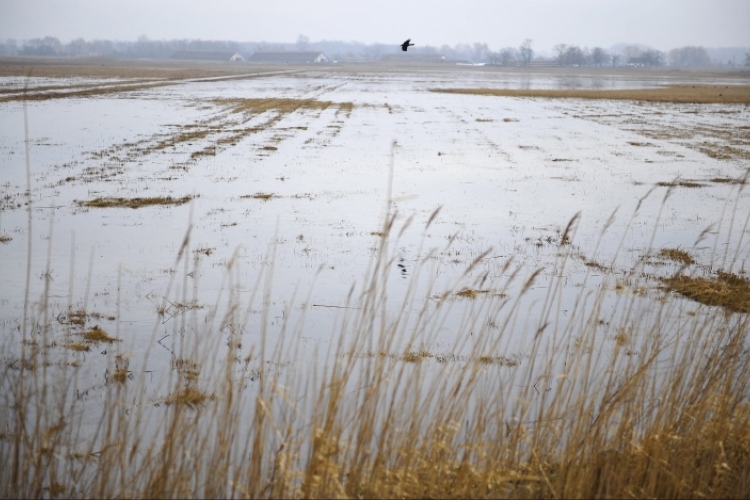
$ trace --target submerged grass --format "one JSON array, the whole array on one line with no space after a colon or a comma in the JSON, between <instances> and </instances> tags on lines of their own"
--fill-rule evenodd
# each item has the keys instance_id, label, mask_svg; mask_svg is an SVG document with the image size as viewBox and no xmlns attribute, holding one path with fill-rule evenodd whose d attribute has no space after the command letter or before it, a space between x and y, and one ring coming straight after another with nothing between
<instances>
[{"instance_id":1,"label":"submerged grass","mask_svg":"<svg viewBox=\"0 0 750 500\"><path fill-rule=\"evenodd\" d=\"M170 196L162 196L158 197L137 197L133 198L111 197L96 198L92 200L75 202L81 207L100 208L129 208L134 209L151 206L180 205L187 203L192 199L192 196L186 196L178 198L174 198Z\"/></svg>"},{"instance_id":2,"label":"submerged grass","mask_svg":"<svg viewBox=\"0 0 750 500\"><path fill-rule=\"evenodd\" d=\"M84 339L88 342L95 343L99 342L110 343L117 342L118 340L110 336L107 332L97 325L95 325L89 330L85 331L82 335Z\"/></svg>"},{"instance_id":3,"label":"submerged grass","mask_svg":"<svg viewBox=\"0 0 750 500\"><path fill-rule=\"evenodd\" d=\"M656 185L660 187L674 187L697 188L706 187L706 185L701 183L690 180L678 180L676 181L672 181L668 182L664 181L657 182Z\"/></svg>"},{"instance_id":4,"label":"submerged grass","mask_svg":"<svg viewBox=\"0 0 750 500\"><path fill-rule=\"evenodd\" d=\"M299 110L325 110L332 106L339 109L347 111L351 111L354 104L349 102L337 103L312 99L279 98L274 97L270 98L232 98L218 99L213 102L228 109L235 113L262 113L268 111L273 110L283 113L290 113Z\"/></svg>"},{"instance_id":5,"label":"submerged grass","mask_svg":"<svg viewBox=\"0 0 750 500\"><path fill-rule=\"evenodd\" d=\"M239 198L246 199L253 199L268 200L276 196L272 193L269 193L260 192L250 195L244 195Z\"/></svg>"},{"instance_id":6,"label":"submerged grass","mask_svg":"<svg viewBox=\"0 0 750 500\"><path fill-rule=\"evenodd\" d=\"M679 249L671 248L662 248L657 256L677 262L680 262L686 265L690 265L695 263L695 261L691 255L687 252L683 250Z\"/></svg>"},{"instance_id":7,"label":"submerged grass","mask_svg":"<svg viewBox=\"0 0 750 500\"><path fill-rule=\"evenodd\" d=\"M171 394L165 401L165 405L181 405L191 407L196 407L212 399L212 397L200 391L193 387L188 387Z\"/></svg>"}]
</instances>

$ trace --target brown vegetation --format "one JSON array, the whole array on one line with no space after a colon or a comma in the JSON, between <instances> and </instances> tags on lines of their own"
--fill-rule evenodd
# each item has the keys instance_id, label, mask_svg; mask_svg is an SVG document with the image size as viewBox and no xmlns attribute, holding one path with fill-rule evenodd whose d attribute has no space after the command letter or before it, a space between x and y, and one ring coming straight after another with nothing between
<instances>
[{"instance_id":1,"label":"brown vegetation","mask_svg":"<svg viewBox=\"0 0 750 500\"><path fill-rule=\"evenodd\" d=\"M48 400L43 378L25 375L48 364L42 348L7 371L2 390L25 403L11 407L2 402L5 416L0 443L0 486L4 496L35 497L51 494L82 497L240 497L475 498L746 497L750 491L750 408L745 390L750 382L750 356L744 347L749 316L683 315L674 324L663 320L679 313L679 308L643 309L633 301L620 304L626 314L611 326L594 316L578 320L580 311L568 310L571 322L560 327L575 335L567 349L540 350L551 339L529 330L532 347L527 356L498 355L498 340L512 332L513 312L503 320L504 301L494 294L478 293L472 301L444 301L420 311L415 325L409 325L410 304L382 325L377 318L387 317L387 298L379 288L390 271L390 259L382 256L375 261L358 308L347 310L331 359L320 374L303 348L298 360L286 358L298 345L237 360L230 352L204 390L196 388L201 362L179 357L171 363L178 376L167 396L149 402L135 392L119 390L127 379L139 385L147 376L129 371L123 356L116 356L112 379L116 383L100 410L101 432L91 437L79 427L80 403ZM467 314L453 351L440 356L415 346L448 308L464 305L494 320L486 321ZM722 272L722 286L732 287L729 295L748 294L748 281ZM676 339L686 347L671 354L667 365L658 362ZM61 372L59 387L75 386L75 372ZM220 333L207 327L196 339L201 346ZM372 343L375 353L404 352L400 355L355 355ZM387 250L391 224L385 224L379 250ZM92 338L113 340L96 326L87 334ZM206 361L217 360L213 349L199 348ZM602 351L600 340L615 341L612 351ZM561 356L565 357L565 372L552 370ZM149 420L149 412L164 409L161 418ZM554 315L556 302L539 305ZM286 372L269 370L276 365L294 367ZM236 316L242 315L237 304L229 306ZM407 349L394 350L404 340ZM235 324L234 315L222 323ZM58 466L69 472L57 475Z\"/></svg>"},{"instance_id":2,"label":"brown vegetation","mask_svg":"<svg viewBox=\"0 0 750 500\"><path fill-rule=\"evenodd\" d=\"M247 199L249 198L252 199L268 200L274 197L274 193L267 193L260 192L250 195L244 195L240 198Z\"/></svg>"},{"instance_id":3,"label":"brown vegetation","mask_svg":"<svg viewBox=\"0 0 750 500\"><path fill-rule=\"evenodd\" d=\"M192 387L187 387L178 391L177 391L171 395L165 400L165 404L170 405L182 405L190 407L196 407L213 398L212 397Z\"/></svg>"},{"instance_id":4,"label":"brown vegetation","mask_svg":"<svg viewBox=\"0 0 750 500\"><path fill-rule=\"evenodd\" d=\"M675 181L667 182L663 181L657 182L656 185L660 187L675 187L696 188L705 187L706 185L701 183L690 180L679 180Z\"/></svg>"},{"instance_id":5,"label":"brown vegetation","mask_svg":"<svg viewBox=\"0 0 750 500\"><path fill-rule=\"evenodd\" d=\"M696 262L689 253L683 250L670 248L664 248L660 250L658 255L663 258L671 260L676 262L680 262L686 265L694 264Z\"/></svg>"},{"instance_id":6,"label":"brown vegetation","mask_svg":"<svg viewBox=\"0 0 750 500\"><path fill-rule=\"evenodd\" d=\"M620 100L628 100L652 102L695 103L750 104L750 85L713 85L702 84L698 85L671 85L664 87L649 89L622 89L618 90L576 89L557 90L553 89L497 89L481 88L477 89L465 88L437 88L429 89L433 92L460 94L512 97L597 99Z\"/></svg>"},{"instance_id":7,"label":"brown vegetation","mask_svg":"<svg viewBox=\"0 0 750 500\"><path fill-rule=\"evenodd\" d=\"M110 343L116 342L119 340L110 336L107 332L97 325L94 325L90 330L86 331L82 334L83 338L88 342L95 343L99 342Z\"/></svg>"},{"instance_id":8,"label":"brown vegetation","mask_svg":"<svg viewBox=\"0 0 750 500\"><path fill-rule=\"evenodd\" d=\"M164 205L181 205L190 201L193 196L186 196L179 198L174 198L170 196L163 197L156 197L140 198L142 197L130 198L114 197L98 198L87 201L78 201L77 204L82 207L103 208L109 208L114 207L135 209L149 206Z\"/></svg>"},{"instance_id":9,"label":"brown vegetation","mask_svg":"<svg viewBox=\"0 0 750 500\"><path fill-rule=\"evenodd\" d=\"M218 99L214 101L218 104L229 109L234 113L260 113L272 110L278 111L282 113L290 113L301 109L318 110L324 110L332 106L342 109L352 109L352 103L334 103L330 101L321 101L313 99L273 98L228 98L226 99Z\"/></svg>"},{"instance_id":10,"label":"brown vegetation","mask_svg":"<svg viewBox=\"0 0 750 500\"><path fill-rule=\"evenodd\" d=\"M204 307L187 297L157 304L153 347L161 354L162 385L153 382L153 363L130 363L115 344L93 355L73 354L69 350L85 352L94 344L120 342L97 325L85 331L83 325L99 315L71 307L55 321L49 301L28 303L36 317L8 339L0 384L0 493L4 497L38 497L467 498L682 498L750 497L750 352L746 349L750 322L750 280L727 271L710 278L676 276L662 280L665 288L708 306L684 313L682 297L657 302L641 295L646 286L637 272L621 273L576 253L574 220L560 236L537 240L535 246L557 246L556 270L549 275L508 264L499 272L481 271L482 253L454 286L437 298L410 281L403 301L394 305L386 292L395 257L391 231L396 220L389 215L375 235L376 252L358 290L353 289L331 335L313 347L303 325L284 324L277 339L264 331L247 332L254 340L250 353L238 351L251 314L272 315L275 307L265 290L246 290L246 276L227 264L227 286L219 294L227 303L224 317L211 308L205 319L183 313ZM574 255L601 273L600 286L583 288L579 297L563 297L567 259ZM77 367L83 358L106 358L108 377L92 385ZM518 302L541 275L548 292L533 301L535 320L528 320ZM693 262L689 252L662 248L661 257L687 264ZM94 206L125 206L139 198L98 198ZM273 108L248 103L226 105L243 113ZM272 285L273 266L259 266L258 281ZM171 269L189 266L192 252L182 251ZM616 289L627 287L640 293L607 295L616 279ZM257 311L248 295L269 297ZM409 276L429 273L417 259ZM296 110L305 105L280 103L282 109ZM274 195L258 192L249 196L267 200ZM183 325L164 323L180 315ZM194 251L210 256L211 249L200 247Z\"/></svg>"},{"instance_id":11,"label":"brown vegetation","mask_svg":"<svg viewBox=\"0 0 750 500\"><path fill-rule=\"evenodd\" d=\"M681 275L669 278L663 280L667 289L685 296L694 301L711 306L718 306L734 312L745 313L750 313L750 280L732 273L720 272L714 277L693 277Z\"/></svg>"}]
</instances>

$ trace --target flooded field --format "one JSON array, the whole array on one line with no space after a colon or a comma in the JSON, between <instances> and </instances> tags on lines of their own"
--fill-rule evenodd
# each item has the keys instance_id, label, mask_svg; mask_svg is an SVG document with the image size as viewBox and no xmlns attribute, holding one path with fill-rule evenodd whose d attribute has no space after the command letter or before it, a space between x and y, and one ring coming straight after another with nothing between
<instances>
[{"instance_id":1,"label":"flooded field","mask_svg":"<svg viewBox=\"0 0 750 500\"><path fill-rule=\"evenodd\" d=\"M100 405L109 388L146 374L141 402L159 412L190 393L169 394L170 379L220 373L207 351L238 360L248 390L258 391L257 380L271 369L297 380L305 378L301 366L335 351L362 359L383 356L439 377L447 364L480 364L486 387L494 387L492 377L518 371L529 395L543 386L551 398L567 378L569 358L536 364L535 358L583 349L578 331L594 325L602 363L621 350L631 358L657 356L649 369L666 369L684 346L674 337L668 350L640 351L640 326L715 317L717 308L727 311L726 331L750 310L747 271L750 250L750 193L746 188L750 166L750 107L747 102L722 103L718 95L750 80L734 75L708 78L697 74L526 73L478 68L302 68L174 77L0 76L0 319L5 371L24 365L24 349L49 348L50 372L73 370L79 374L75 396L82 408ZM709 103L547 96L492 95L486 89L577 91L655 89L671 85L717 89ZM385 351L377 334L342 348L346 330L368 306L367 290L376 280L381 303L373 324L397 322ZM97 422L100 414L84 411L81 418ZM542 408L546 402L534 400L528 408ZM204 393L194 404L209 404Z\"/></svg>"},{"instance_id":2,"label":"flooded field","mask_svg":"<svg viewBox=\"0 0 750 500\"><path fill-rule=\"evenodd\" d=\"M522 98L444 94L433 90L458 87L591 88L659 85L659 80L636 82L619 79L450 70L379 73L305 71L226 81L188 82L135 90L89 96L68 98L57 86L51 91L47 81L28 80L29 94L48 98L27 102L33 233L27 231L23 101L2 103L2 186L3 282L1 314L9 332L22 313L28 241L32 239L32 298L39 296L49 275L54 317L71 307L113 317L123 338L151 337L150 327L162 299L168 282L197 291L194 307L214 303L230 260L238 269L239 289L250 291L261 268L274 260L273 316L315 305L344 306L351 286L361 279L378 241L385 209L391 146L393 142L393 197L398 226L411 220L411 228L392 244L397 257L388 295L400 296L412 267L432 249L439 294L480 254L489 251L474 271L497 277L508 258L530 273L541 267L543 276L554 275L560 235L572 217L580 212L574 244L579 255L568 264L568 287L578 287L594 263L626 272L654 249L679 248L691 253L702 268L723 267L722 258L747 255L748 241L742 230L729 231L728 206L747 214L747 198L737 190L750 160L750 109L743 105L701 105L602 100ZM308 317L310 336L324 341L331 310L311 309ZM173 266L184 237L191 226L189 277ZM20 93L27 80L15 77L3 87ZM422 238L425 222L439 206L440 214ZM296 288L304 297L316 277L310 299L293 298ZM147 206L130 200L167 200ZM616 210L606 235L601 232Z\"/></svg>"}]
</instances>

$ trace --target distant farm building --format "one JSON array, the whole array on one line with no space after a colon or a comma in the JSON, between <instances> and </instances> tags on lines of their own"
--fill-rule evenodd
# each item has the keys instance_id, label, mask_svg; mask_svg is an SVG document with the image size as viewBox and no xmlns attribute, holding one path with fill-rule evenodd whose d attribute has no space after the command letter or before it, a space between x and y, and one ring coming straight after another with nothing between
<instances>
[{"instance_id":1,"label":"distant farm building","mask_svg":"<svg viewBox=\"0 0 750 500\"><path fill-rule=\"evenodd\" d=\"M245 59L239 52L231 51L195 51L184 50L180 51L176 51L171 57L173 59L203 61L213 61L236 62L245 61Z\"/></svg>"},{"instance_id":2,"label":"distant farm building","mask_svg":"<svg viewBox=\"0 0 750 500\"><path fill-rule=\"evenodd\" d=\"M557 67L561 66L560 62L552 59L548 60L537 59L537 60L528 61L528 64L523 61L515 60L508 61L504 63L498 62L493 63L492 65L504 66L511 67Z\"/></svg>"},{"instance_id":3,"label":"distant farm building","mask_svg":"<svg viewBox=\"0 0 750 500\"><path fill-rule=\"evenodd\" d=\"M325 63L329 62L329 58L322 52L318 51L258 51L248 58L248 62L292 64L319 63Z\"/></svg>"},{"instance_id":4,"label":"distant farm building","mask_svg":"<svg viewBox=\"0 0 750 500\"><path fill-rule=\"evenodd\" d=\"M380 61L391 62L414 62L437 63L445 62L446 60L445 56L433 53L397 52L395 53L390 53L382 54L379 58Z\"/></svg>"},{"instance_id":5,"label":"distant farm building","mask_svg":"<svg viewBox=\"0 0 750 500\"><path fill-rule=\"evenodd\" d=\"M628 67L643 67L647 66L648 62L649 62L647 58L645 57L632 57L628 59L627 64Z\"/></svg>"}]
</instances>

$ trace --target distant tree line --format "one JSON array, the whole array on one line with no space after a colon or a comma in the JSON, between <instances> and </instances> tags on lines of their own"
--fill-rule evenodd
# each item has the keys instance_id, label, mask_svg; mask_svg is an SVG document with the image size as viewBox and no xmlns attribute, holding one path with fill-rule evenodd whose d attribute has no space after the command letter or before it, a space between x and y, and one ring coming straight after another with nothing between
<instances>
[{"instance_id":1,"label":"distant tree line","mask_svg":"<svg viewBox=\"0 0 750 500\"><path fill-rule=\"evenodd\" d=\"M0 42L0 54L30 55L37 56L97 56L127 58L152 58L157 59L168 58L175 52L179 50L219 50L238 51L249 50L254 53L256 44L246 44L230 41L186 40L152 40L145 36L141 36L135 41L87 40L77 38L64 45L59 39L50 36L42 38L35 38L21 42L11 39L6 40L5 43Z\"/></svg>"},{"instance_id":2,"label":"distant tree line","mask_svg":"<svg viewBox=\"0 0 750 500\"><path fill-rule=\"evenodd\" d=\"M65 44L53 36L20 41L9 39L0 42L0 54L44 56L98 56L136 59L141 58L164 59L181 50L217 50L236 51L247 56L259 50L319 50L325 52L331 59L341 61L369 61L378 59L381 55L400 51L397 44L365 44L360 42L324 41L311 42L307 36L300 35L295 43L244 42L205 40L153 40L143 35L135 41L90 40L76 38ZM534 52L532 39L526 39L517 47L505 47L493 52L486 43L481 43L434 46L418 44L408 52L419 54L439 54L447 61L459 61L506 66L552 65L563 66L623 66L656 67L667 65L681 67L705 67L716 63L705 48L698 46L687 46L670 50L667 54L654 49L633 45L625 46L611 53L601 47L583 48L576 45L559 44L554 47L552 57L540 57ZM750 66L750 51L744 55L744 66ZM727 64L734 65L734 60L728 60Z\"/></svg>"}]
</instances>

